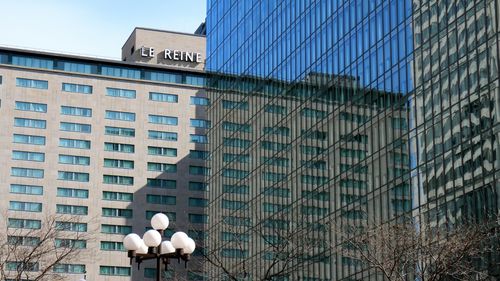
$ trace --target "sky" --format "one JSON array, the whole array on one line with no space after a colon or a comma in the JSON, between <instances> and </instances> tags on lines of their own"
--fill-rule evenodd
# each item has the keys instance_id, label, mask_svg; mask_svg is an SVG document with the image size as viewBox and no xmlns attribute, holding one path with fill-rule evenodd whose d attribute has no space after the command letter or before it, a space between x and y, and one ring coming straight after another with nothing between
<instances>
[{"instance_id":1,"label":"sky","mask_svg":"<svg viewBox=\"0 0 500 281\"><path fill-rule=\"evenodd\" d=\"M205 20L206 8L206 0L0 0L1 5L0 18L0 45L88 56L93 56L116 59L120 59L122 46L135 27L144 27L183 32L193 33L200 24Z\"/></svg>"}]
</instances>

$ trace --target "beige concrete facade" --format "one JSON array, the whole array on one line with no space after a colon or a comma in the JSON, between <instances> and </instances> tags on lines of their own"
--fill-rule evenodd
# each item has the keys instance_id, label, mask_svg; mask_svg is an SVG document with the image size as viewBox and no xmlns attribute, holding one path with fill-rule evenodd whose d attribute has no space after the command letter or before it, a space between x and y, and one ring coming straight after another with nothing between
<instances>
[{"instance_id":1,"label":"beige concrete facade","mask_svg":"<svg viewBox=\"0 0 500 281\"><path fill-rule=\"evenodd\" d=\"M151 211L175 213L175 221L171 221L170 229L186 231L202 230L205 224L190 222L189 214L204 215L204 208L189 205L189 198L205 198L205 192L190 190L188 182L203 182L203 175L190 175L189 166L205 166L204 160L190 158L190 150L206 151L205 145L191 142L191 134L205 135L205 129L192 127L190 119L206 119L205 106L196 105L191 102L191 97L207 97L202 86L152 81L142 78L115 77L98 73L80 73L58 69L57 64L63 61L73 61L101 69L107 66L119 69L138 69L137 64L46 54L20 50L0 50L0 97L1 101L0 114L0 190L0 233L7 233L7 218L39 219L44 223L48 216L56 215L56 204L62 204L88 207L88 214L79 216L79 220L88 224L88 232L92 238L87 241L87 248L80 258L70 263L85 265L87 280L147 280L143 268L154 268L152 264L144 263L140 272L133 270L133 277L103 275L101 266L130 267L126 252L103 250L101 246L102 241L122 242L123 234L103 234L102 224L132 227L132 231L141 235L149 225L145 211ZM189 47L199 53L205 49L204 37L166 32L136 29L123 48L128 50L129 44L143 44L163 48L169 40L176 42L175 48ZM11 60L13 56L55 61L53 69L42 69L34 65L28 66L14 65ZM10 201L42 203L42 212L9 211ZM12 184L43 186L43 195L14 194L9 191ZM15 117L46 120L46 129L16 127L13 122ZM157 63L149 62L156 65L141 71L160 72L168 70L176 75L196 75L202 77L199 72L174 72L175 68L186 70L189 66L170 64L166 67L158 67ZM45 153L44 162L13 160L14 150ZM13 143L13 134L45 136L45 145ZM47 113L15 110L16 101L47 104ZM43 169L43 178L14 177L12 167ZM16 78L34 79L48 81L48 89L27 88L16 86ZM58 187L88 190L88 198L77 198L59 197L56 192ZM61 106L68 106L92 109L92 117L61 115ZM91 133L69 132L60 130L61 122L68 122L91 125ZM91 149L64 148L60 146L60 138L91 141ZM90 158L90 165L60 164L59 155L86 156ZM133 194L133 202L103 200L104 190ZM69 181L58 179L61 171L87 173L89 178L88 182ZM105 126L135 129L135 137L105 135ZM168 179L176 181L176 189L154 188L147 185L147 179ZM135 113L135 121L112 120L106 118L106 110ZM105 151L105 142L134 145L135 153ZM175 205L153 204L146 202L147 195L175 196ZM132 217L103 217L103 208L132 209ZM103 179L104 175L133 177L133 185L106 184ZM92 94L87 94L62 91L64 83L92 86ZM149 146L177 149L177 156L171 157L147 154ZM104 159L127 160L133 161L133 169L104 167ZM135 99L107 96L107 88L134 90L136 95ZM178 171L171 173L148 170L148 162L176 165ZM150 139L149 130L177 133L177 141ZM153 124L149 120L149 115L177 117L178 125ZM177 95L178 102L154 101L150 99L150 92ZM67 280L79 280L83 275L69 274ZM196 70L203 69L203 63L191 66ZM192 271L197 272L200 267L193 267Z\"/></svg>"},{"instance_id":2,"label":"beige concrete facade","mask_svg":"<svg viewBox=\"0 0 500 281\"><path fill-rule=\"evenodd\" d=\"M203 70L205 65L205 36L173 32L166 32L159 30L143 28L137 27L132 33L122 48L122 60L127 61L157 65L163 65L178 68L192 69L199 70ZM180 53L199 54L198 62L187 61ZM174 51L179 51L177 60L174 60ZM171 51L170 56L165 57L165 52ZM153 49L152 53L149 52Z\"/></svg>"}]
</instances>

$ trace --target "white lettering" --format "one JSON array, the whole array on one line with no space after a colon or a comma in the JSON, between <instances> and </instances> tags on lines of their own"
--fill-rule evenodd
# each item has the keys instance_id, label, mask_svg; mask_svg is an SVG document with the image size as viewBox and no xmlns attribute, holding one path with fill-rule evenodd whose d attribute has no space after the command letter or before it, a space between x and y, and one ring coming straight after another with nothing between
<instances>
[{"instance_id":1,"label":"white lettering","mask_svg":"<svg viewBox=\"0 0 500 281\"><path fill-rule=\"evenodd\" d=\"M177 50L165 49L164 52L164 59L178 61L183 61L187 62L200 63L202 62L201 55L200 53L192 52L188 52Z\"/></svg>"},{"instance_id":2,"label":"white lettering","mask_svg":"<svg viewBox=\"0 0 500 281\"><path fill-rule=\"evenodd\" d=\"M179 57L179 51L178 50L174 50L174 53L173 60L180 60Z\"/></svg>"},{"instance_id":3,"label":"white lettering","mask_svg":"<svg viewBox=\"0 0 500 281\"><path fill-rule=\"evenodd\" d=\"M147 57L148 56L146 52L146 48L145 47L141 47L141 56L143 57Z\"/></svg>"},{"instance_id":4,"label":"white lettering","mask_svg":"<svg viewBox=\"0 0 500 281\"><path fill-rule=\"evenodd\" d=\"M165 49L165 54L164 58L166 59L173 60L171 54L171 50L167 49Z\"/></svg>"},{"instance_id":5,"label":"white lettering","mask_svg":"<svg viewBox=\"0 0 500 281\"><path fill-rule=\"evenodd\" d=\"M154 57L154 48L149 48L149 57Z\"/></svg>"}]
</instances>

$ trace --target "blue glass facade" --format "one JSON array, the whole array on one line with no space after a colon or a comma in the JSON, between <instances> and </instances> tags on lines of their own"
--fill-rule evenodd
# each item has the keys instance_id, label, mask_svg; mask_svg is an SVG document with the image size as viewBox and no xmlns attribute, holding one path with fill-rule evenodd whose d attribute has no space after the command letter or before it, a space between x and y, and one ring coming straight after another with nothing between
<instances>
[{"instance_id":1,"label":"blue glass facade","mask_svg":"<svg viewBox=\"0 0 500 281\"><path fill-rule=\"evenodd\" d=\"M500 103L498 68L498 30L499 2L491 0L463 1L392 0L242 1L209 0L207 19L207 66L210 103L208 114L212 126L209 132L210 164L211 173L208 177L210 226L207 242L207 255L220 258L206 268L213 280L270 280L356 280L377 278L376 273L364 266L344 243L337 229L358 229L409 218L434 226L459 222L468 218L498 213L500 184L499 125Z\"/></svg>"}]
</instances>

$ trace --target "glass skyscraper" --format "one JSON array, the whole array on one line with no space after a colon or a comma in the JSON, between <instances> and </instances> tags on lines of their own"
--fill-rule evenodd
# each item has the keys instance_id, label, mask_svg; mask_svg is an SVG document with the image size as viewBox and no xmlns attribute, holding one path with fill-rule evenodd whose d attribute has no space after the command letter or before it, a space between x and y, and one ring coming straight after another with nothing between
<instances>
[{"instance_id":1,"label":"glass skyscraper","mask_svg":"<svg viewBox=\"0 0 500 281\"><path fill-rule=\"evenodd\" d=\"M209 0L206 26L207 38L207 61L210 129L209 224L206 254L213 259L206 267L211 280L269 280L355 280L376 278L374 271L365 269L331 225L347 231L410 218L437 226L498 212L500 204L500 178L499 131L500 99L498 69L498 28L500 8L499 1L337 0L268 0L241 1Z\"/></svg>"}]
</instances>

